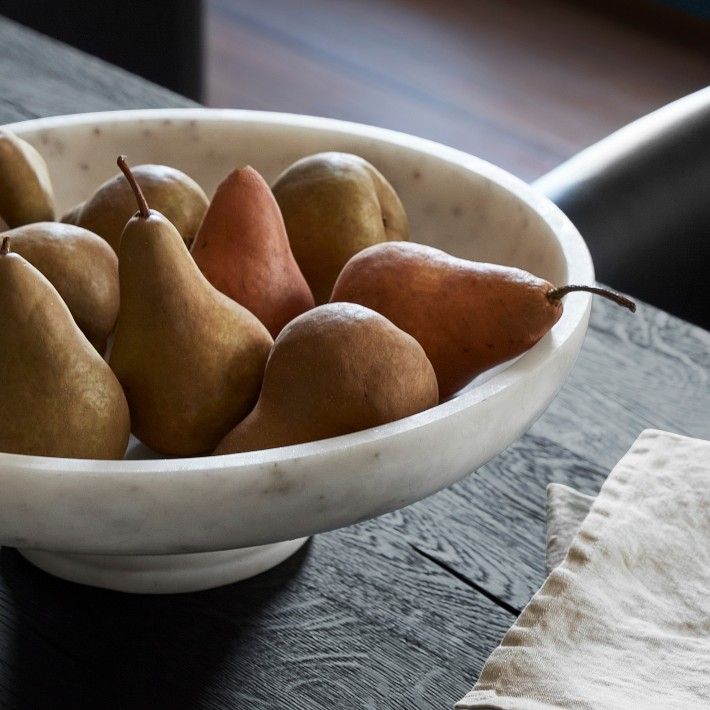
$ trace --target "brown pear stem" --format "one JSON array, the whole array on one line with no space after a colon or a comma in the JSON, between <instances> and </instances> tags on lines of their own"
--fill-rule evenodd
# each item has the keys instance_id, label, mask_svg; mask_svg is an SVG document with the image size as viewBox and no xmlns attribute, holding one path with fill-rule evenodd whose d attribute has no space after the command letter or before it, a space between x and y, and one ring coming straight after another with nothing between
<instances>
[{"instance_id":1,"label":"brown pear stem","mask_svg":"<svg viewBox=\"0 0 710 710\"><path fill-rule=\"evenodd\" d=\"M567 285L554 288L547 293L547 297L552 300L558 300L572 292L587 292L602 296L633 312L637 311L635 302L618 293L603 288L584 285Z\"/></svg>"},{"instance_id":2,"label":"brown pear stem","mask_svg":"<svg viewBox=\"0 0 710 710\"><path fill-rule=\"evenodd\" d=\"M7 236L2 238L2 242L0 246L0 256L6 255L10 253L10 248L11 238Z\"/></svg>"},{"instance_id":3,"label":"brown pear stem","mask_svg":"<svg viewBox=\"0 0 710 710\"><path fill-rule=\"evenodd\" d=\"M117 159L117 164L127 179L135 195L138 205L140 215L143 219L147 219L150 215L150 210L143 192L140 186L137 182L129 166L125 155L120 155Z\"/></svg>"}]
</instances>

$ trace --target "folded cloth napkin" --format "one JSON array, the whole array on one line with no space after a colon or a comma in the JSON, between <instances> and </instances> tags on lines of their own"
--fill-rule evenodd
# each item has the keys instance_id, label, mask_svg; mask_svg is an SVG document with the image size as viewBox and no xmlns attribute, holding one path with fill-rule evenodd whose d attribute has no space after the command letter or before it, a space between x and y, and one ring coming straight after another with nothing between
<instances>
[{"instance_id":1,"label":"folded cloth napkin","mask_svg":"<svg viewBox=\"0 0 710 710\"><path fill-rule=\"evenodd\" d=\"M686 710L710 708L710 442L657 431L645 430L609 476L571 542L566 558L553 571L488 660L473 690L456 705L457 709L544 710L571 708L578 710ZM557 527L557 544L565 537Z\"/></svg>"}]
</instances>

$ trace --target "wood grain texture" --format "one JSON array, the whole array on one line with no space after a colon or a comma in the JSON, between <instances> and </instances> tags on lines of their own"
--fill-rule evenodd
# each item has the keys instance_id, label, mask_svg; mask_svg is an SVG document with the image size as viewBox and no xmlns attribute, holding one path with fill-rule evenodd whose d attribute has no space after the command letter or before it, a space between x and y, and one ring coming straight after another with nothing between
<instances>
[{"instance_id":1,"label":"wood grain texture","mask_svg":"<svg viewBox=\"0 0 710 710\"><path fill-rule=\"evenodd\" d=\"M358 0L303 0L297 3L286 0L207 0L207 105L287 111L344 118L401 130L443 142L488 159L525 179L535 178L623 125L710 82L710 44L685 43L676 36L640 31L638 25L595 10L594 4L552 0L518 3L489 0Z\"/></svg>"},{"instance_id":2,"label":"wood grain texture","mask_svg":"<svg viewBox=\"0 0 710 710\"><path fill-rule=\"evenodd\" d=\"M131 74L23 27L3 18L0 25L0 119L4 123L31 118L81 112L136 108L189 107L197 104L166 89L159 87Z\"/></svg>"},{"instance_id":3,"label":"wood grain texture","mask_svg":"<svg viewBox=\"0 0 710 710\"><path fill-rule=\"evenodd\" d=\"M487 657L544 577L544 484L555 479L592 494L642 429L651 426L710 438L710 334L645 305L633 316L602 301L595 304L590 332L573 374L551 407L522 439L466 480L417 504L378 519L316 537L294 557L272 571L242 583L204 593L166 597L135 597L72 585L37 571L10 548L0 549L0 708L184 708L425 710L448 707L471 686ZM190 102L0 20L0 122L64 112L140 106L183 106Z\"/></svg>"},{"instance_id":4,"label":"wood grain texture","mask_svg":"<svg viewBox=\"0 0 710 710\"><path fill-rule=\"evenodd\" d=\"M544 580L545 510L545 486L552 481L563 482L585 493L596 494L606 476L644 428L657 428L702 438L710 438L710 333L642 303L634 316L599 299L594 305L590 330L575 368L557 398L528 433L487 465L458 484L400 512L382 519L383 525L394 525L404 536L492 594L516 608L521 608ZM426 530L429 538L422 541L421 530Z\"/></svg>"},{"instance_id":5,"label":"wood grain texture","mask_svg":"<svg viewBox=\"0 0 710 710\"><path fill-rule=\"evenodd\" d=\"M47 577L10 550L0 552L0 613L7 622L0 626L0 704L22 708L89 707L116 708L263 708L402 707L448 706L454 694L465 691L469 678L481 671L481 655L493 649L513 618L429 564L423 563L403 544L369 524L317 538L304 551L275 570L241 584L199 594L164 597L130 596L84 588ZM478 632L468 640L455 632L461 623ZM421 594L431 600L423 609L417 601Z\"/></svg>"}]
</instances>

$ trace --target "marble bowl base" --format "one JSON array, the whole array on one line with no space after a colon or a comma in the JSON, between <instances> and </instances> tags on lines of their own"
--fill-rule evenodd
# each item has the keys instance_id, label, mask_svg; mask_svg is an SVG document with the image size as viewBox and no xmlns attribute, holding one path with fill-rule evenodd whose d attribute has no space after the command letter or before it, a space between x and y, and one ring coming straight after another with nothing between
<instances>
[{"instance_id":1,"label":"marble bowl base","mask_svg":"<svg viewBox=\"0 0 710 710\"><path fill-rule=\"evenodd\" d=\"M218 587L246 579L266 571L279 564L297 551L309 538L304 538L260 546L213 552L163 555L93 555L20 549L20 554L37 567L50 574L72 582L129 593L164 594L191 592Z\"/></svg>"}]
</instances>

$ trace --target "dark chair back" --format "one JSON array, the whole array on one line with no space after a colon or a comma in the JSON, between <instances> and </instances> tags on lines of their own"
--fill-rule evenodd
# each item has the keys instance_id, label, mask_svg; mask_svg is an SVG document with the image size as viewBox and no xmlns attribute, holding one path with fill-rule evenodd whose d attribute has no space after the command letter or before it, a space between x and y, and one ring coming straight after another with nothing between
<instances>
[{"instance_id":1,"label":"dark chair back","mask_svg":"<svg viewBox=\"0 0 710 710\"><path fill-rule=\"evenodd\" d=\"M586 239L595 263L597 279L703 327L710 328L710 87L670 104L630 124L575 156L534 183L567 214Z\"/></svg>"}]
</instances>

